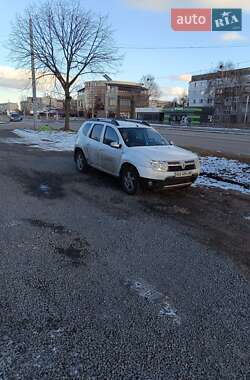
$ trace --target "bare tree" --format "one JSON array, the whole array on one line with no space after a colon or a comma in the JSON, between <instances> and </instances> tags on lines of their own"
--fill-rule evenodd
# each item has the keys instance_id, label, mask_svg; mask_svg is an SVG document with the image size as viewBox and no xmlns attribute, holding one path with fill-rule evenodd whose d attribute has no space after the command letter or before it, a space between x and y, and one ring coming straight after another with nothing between
<instances>
[{"instance_id":1,"label":"bare tree","mask_svg":"<svg viewBox=\"0 0 250 380\"><path fill-rule=\"evenodd\" d=\"M182 94L179 95L177 99L178 105L182 106L183 107L187 106L188 101L188 97L187 92L185 89L183 89Z\"/></svg>"},{"instance_id":2,"label":"bare tree","mask_svg":"<svg viewBox=\"0 0 250 380\"><path fill-rule=\"evenodd\" d=\"M69 125L71 94L72 89L76 84L80 77L87 74L102 74L113 71L120 58L113 39L113 33L106 17L96 15L90 11L85 11L77 0L73 0L69 2L61 0L57 1L50 0L39 5L31 6L25 11L23 15L17 16L15 21L12 26L9 44L11 51L11 56L19 66L29 68L31 56L29 29L29 20L32 19L33 23L34 47L34 54L35 66L38 73L37 79L44 78L44 76L53 76L63 89L65 100L65 130L69 130Z\"/></svg>"},{"instance_id":3,"label":"bare tree","mask_svg":"<svg viewBox=\"0 0 250 380\"><path fill-rule=\"evenodd\" d=\"M161 95L161 92L159 87L155 80L155 78L153 75L149 74L147 75L145 75L141 78L140 83L144 85L143 86L149 90L149 96L150 100L154 99L158 99Z\"/></svg>"},{"instance_id":4,"label":"bare tree","mask_svg":"<svg viewBox=\"0 0 250 380\"><path fill-rule=\"evenodd\" d=\"M215 72L220 71L226 71L235 69L235 66L233 62L229 61L225 62L222 61L218 62L218 63L215 68Z\"/></svg>"}]
</instances>

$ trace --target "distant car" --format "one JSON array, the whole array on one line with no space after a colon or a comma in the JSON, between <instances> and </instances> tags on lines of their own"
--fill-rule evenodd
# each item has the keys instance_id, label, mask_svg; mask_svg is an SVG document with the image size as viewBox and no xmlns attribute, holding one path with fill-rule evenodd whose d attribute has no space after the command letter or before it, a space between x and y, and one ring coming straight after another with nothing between
<instances>
[{"instance_id":1,"label":"distant car","mask_svg":"<svg viewBox=\"0 0 250 380\"><path fill-rule=\"evenodd\" d=\"M200 172L200 165L198 156L190 151L175 146L162 137L156 130L142 122L125 120L93 119L85 122L79 130L77 135L74 152L74 157L77 171L84 172L91 166L121 179L122 189L129 194L135 194L138 190L142 182L150 188L156 188L160 189L169 188L188 187L196 180Z\"/></svg>"},{"instance_id":2,"label":"distant car","mask_svg":"<svg viewBox=\"0 0 250 380\"><path fill-rule=\"evenodd\" d=\"M23 120L22 114L21 116L19 113L11 113L9 116L9 120L14 122L18 122Z\"/></svg>"}]
</instances>

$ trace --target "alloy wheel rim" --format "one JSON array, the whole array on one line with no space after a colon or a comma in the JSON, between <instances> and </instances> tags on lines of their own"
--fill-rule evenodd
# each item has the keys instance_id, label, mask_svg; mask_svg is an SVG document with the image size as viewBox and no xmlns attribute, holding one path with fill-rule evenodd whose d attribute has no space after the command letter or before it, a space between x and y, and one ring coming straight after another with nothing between
<instances>
[{"instance_id":1,"label":"alloy wheel rim","mask_svg":"<svg viewBox=\"0 0 250 380\"><path fill-rule=\"evenodd\" d=\"M128 191L133 191L135 186L135 179L134 175L130 172L128 171L125 176L124 178L124 182L125 186Z\"/></svg>"},{"instance_id":2,"label":"alloy wheel rim","mask_svg":"<svg viewBox=\"0 0 250 380\"><path fill-rule=\"evenodd\" d=\"M83 166L83 158L81 154L79 154L77 160L77 162L79 170L82 170Z\"/></svg>"}]
</instances>

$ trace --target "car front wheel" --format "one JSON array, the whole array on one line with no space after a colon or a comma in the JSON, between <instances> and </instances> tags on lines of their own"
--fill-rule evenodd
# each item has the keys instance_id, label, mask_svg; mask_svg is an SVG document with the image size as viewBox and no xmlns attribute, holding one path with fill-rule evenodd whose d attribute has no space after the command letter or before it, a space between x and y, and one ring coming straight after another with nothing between
<instances>
[{"instance_id":1,"label":"car front wheel","mask_svg":"<svg viewBox=\"0 0 250 380\"><path fill-rule=\"evenodd\" d=\"M122 188L127 194L132 195L136 194L139 190L140 184L139 175L136 169L131 166L132 167L126 167L122 170L121 179Z\"/></svg>"},{"instance_id":2,"label":"car front wheel","mask_svg":"<svg viewBox=\"0 0 250 380\"><path fill-rule=\"evenodd\" d=\"M76 153L75 158L76 167L78 171L83 173L87 171L89 167L86 159L84 153L80 150L79 149Z\"/></svg>"}]
</instances>

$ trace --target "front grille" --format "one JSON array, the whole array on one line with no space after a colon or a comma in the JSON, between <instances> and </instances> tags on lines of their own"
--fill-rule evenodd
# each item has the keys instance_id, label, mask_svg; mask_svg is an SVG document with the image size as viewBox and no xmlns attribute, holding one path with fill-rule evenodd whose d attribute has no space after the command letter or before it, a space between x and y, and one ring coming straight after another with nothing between
<instances>
[{"instance_id":1,"label":"front grille","mask_svg":"<svg viewBox=\"0 0 250 380\"><path fill-rule=\"evenodd\" d=\"M171 172L179 172L185 170L194 170L195 168L195 162L193 161L185 161L185 166L182 165L182 162L169 162L168 165L168 171Z\"/></svg>"},{"instance_id":2,"label":"front grille","mask_svg":"<svg viewBox=\"0 0 250 380\"><path fill-rule=\"evenodd\" d=\"M164 186L179 185L189 183L191 182L192 183L196 180L197 176L198 175L191 175L193 176L178 178L173 177L168 178L163 182Z\"/></svg>"}]
</instances>

